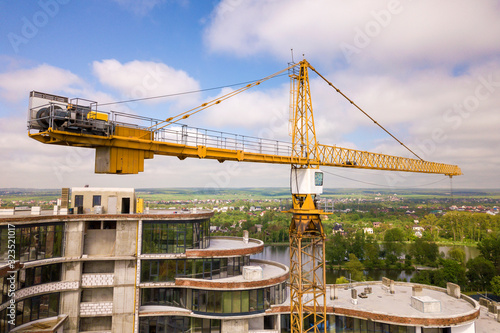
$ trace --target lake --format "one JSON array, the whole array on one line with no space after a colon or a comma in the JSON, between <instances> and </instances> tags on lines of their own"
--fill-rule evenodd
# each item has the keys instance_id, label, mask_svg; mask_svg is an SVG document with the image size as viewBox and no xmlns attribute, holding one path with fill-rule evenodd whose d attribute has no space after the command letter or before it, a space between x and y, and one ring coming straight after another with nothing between
<instances>
[{"instance_id":1,"label":"lake","mask_svg":"<svg viewBox=\"0 0 500 333\"><path fill-rule=\"evenodd\" d=\"M265 245L263 250L260 254L252 255L251 258L275 261L289 266L289 246L285 245ZM395 270L376 269L372 270L365 270L364 273L368 280L378 281L382 280L382 277L386 277L393 280L406 280L408 283L415 273L415 271ZM477 257L480 253L476 247L462 246L439 246L439 252L446 254L454 247L458 247L464 250L466 256L466 260ZM347 272L343 270L333 269L328 269L326 272L326 284L333 284L338 277L343 276L347 276Z\"/></svg>"}]
</instances>

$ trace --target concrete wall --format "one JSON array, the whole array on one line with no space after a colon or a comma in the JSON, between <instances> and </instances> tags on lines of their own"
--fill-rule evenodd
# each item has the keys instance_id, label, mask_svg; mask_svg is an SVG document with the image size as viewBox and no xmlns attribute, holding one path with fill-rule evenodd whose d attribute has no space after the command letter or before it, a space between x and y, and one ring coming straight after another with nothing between
<instances>
[{"instance_id":1,"label":"concrete wall","mask_svg":"<svg viewBox=\"0 0 500 333\"><path fill-rule=\"evenodd\" d=\"M464 325L455 327L451 327L451 332L454 333L475 333L475 323L471 323Z\"/></svg>"},{"instance_id":2,"label":"concrete wall","mask_svg":"<svg viewBox=\"0 0 500 333\"><path fill-rule=\"evenodd\" d=\"M106 213L120 214L122 210L122 198L130 198L130 209L127 213L131 213L135 212L135 192L133 188L91 188L72 188L71 201L72 199L72 207L75 207L75 195L83 195L83 203L84 213L89 214L95 213L95 209L93 207L93 195L100 195L101 199L102 213L108 214ZM112 202L116 202L116 207L108 207L108 201ZM109 200L110 197L117 200L113 199Z\"/></svg>"},{"instance_id":3,"label":"concrete wall","mask_svg":"<svg viewBox=\"0 0 500 333\"><path fill-rule=\"evenodd\" d=\"M131 331L133 325L134 315L134 286L124 287L114 287L113 312L113 332L127 332Z\"/></svg>"},{"instance_id":4,"label":"concrete wall","mask_svg":"<svg viewBox=\"0 0 500 333\"><path fill-rule=\"evenodd\" d=\"M113 301L113 288L110 288L104 287L102 288L93 288L83 289L82 291L81 302L108 302Z\"/></svg>"},{"instance_id":5,"label":"concrete wall","mask_svg":"<svg viewBox=\"0 0 500 333\"><path fill-rule=\"evenodd\" d=\"M84 262L83 265L83 271L81 271L85 274L106 273L114 273L114 261L108 260L106 261L92 261Z\"/></svg>"},{"instance_id":6,"label":"concrete wall","mask_svg":"<svg viewBox=\"0 0 500 333\"><path fill-rule=\"evenodd\" d=\"M116 229L92 229L86 231L83 253L88 255L95 256L110 256L114 255L115 251Z\"/></svg>"},{"instance_id":7,"label":"concrete wall","mask_svg":"<svg viewBox=\"0 0 500 333\"><path fill-rule=\"evenodd\" d=\"M249 330L263 330L264 328L264 317L255 317L257 318L252 318L248 319L248 322Z\"/></svg>"},{"instance_id":8,"label":"concrete wall","mask_svg":"<svg viewBox=\"0 0 500 333\"><path fill-rule=\"evenodd\" d=\"M64 256L69 257L77 257L81 256L83 249L83 235L85 224L85 222L79 221L70 221L66 222L65 229L65 237L64 244L65 242L64 251Z\"/></svg>"},{"instance_id":9,"label":"concrete wall","mask_svg":"<svg viewBox=\"0 0 500 333\"><path fill-rule=\"evenodd\" d=\"M75 333L79 332L78 327L79 321L79 317L80 291L71 291L67 292L61 292L61 298L60 313L68 315L68 319L64 322L64 333Z\"/></svg>"},{"instance_id":10,"label":"concrete wall","mask_svg":"<svg viewBox=\"0 0 500 333\"><path fill-rule=\"evenodd\" d=\"M137 228L138 222L133 221L117 221L116 230L116 237L115 256L134 256L136 253L136 248Z\"/></svg>"},{"instance_id":11,"label":"concrete wall","mask_svg":"<svg viewBox=\"0 0 500 333\"><path fill-rule=\"evenodd\" d=\"M135 280L135 260L121 260L115 262L115 286L134 286Z\"/></svg>"},{"instance_id":12,"label":"concrete wall","mask_svg":"<svg viewBox=\"0 0 500 333\"><path fill-rule=\"evenodd\" d=\"M221 325L221 333L247 333L249 329L248 319L234 319L232 320L222 320Z\"/></svg>"},{"instance_id":13,"label":"concrete wall","mask_svg":"<svg viewBox=\"0 0 500 333\"><path fill-rule=\"evenodd\" d=\"M112 322L112 318L109 316L105 316L107 317L95 317L81 318L80 323L80 331L106 331L111 329ZM122 331L125 332L127 331Z\"/></svg>"}]
</instances>

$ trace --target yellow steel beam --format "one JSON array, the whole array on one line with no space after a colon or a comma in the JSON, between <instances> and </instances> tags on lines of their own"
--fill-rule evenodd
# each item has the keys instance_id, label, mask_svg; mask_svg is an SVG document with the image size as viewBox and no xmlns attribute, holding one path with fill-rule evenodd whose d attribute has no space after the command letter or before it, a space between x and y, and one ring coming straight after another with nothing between
<instances>
[{"instance_id":1,"label":"yellow steel beam","mask_svg":"<svg viewBox=\"0 0 500 333\"><path fill-rule=\"evenodd\" d=\"M314 164L322 166L343 167L382 170L442 174L450 176L455 176L463 174L458 166L413 159L332 146L318 145L318 160L311 160L307 158L258 153L232 149L225 149L207 146L195 146L145 139L140 139L134 135L143 135L142 132L129 132L127 137L116 135L108 137L95 135L74 133L49 129L49 130L35 134L30 134L30 137L43 143L94 148L101 147L111 147L132 149L147 152L146 157L152 154L159 155L176 156L181 159L188 158L198 158L215 159L221 162L228 160L233 161L261 163L307 165Z\"/></svg>"}]
</instances>

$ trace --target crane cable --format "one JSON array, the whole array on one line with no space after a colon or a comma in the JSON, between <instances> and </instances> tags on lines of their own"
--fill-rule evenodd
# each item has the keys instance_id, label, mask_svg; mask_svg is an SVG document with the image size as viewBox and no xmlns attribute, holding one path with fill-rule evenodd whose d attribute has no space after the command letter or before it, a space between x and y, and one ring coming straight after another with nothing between
<instances>
[{"instance_id":1,"label":"crane cable","mask_svg":"<svg viewBox=\"0 0 500 333\"><path fill-rule=\"evenodd\" d=\"M201 104L201 105L191 109L172 117L170 117L148 128L149 130L155 127L155 130L159 130L169 125L177 122L183 119L185 119L197 113L221 102L240 93L249 89L261 83L277 76L288 70L300 64L294 64L280 71L261 79L249 84L245 85L245 86L227 94L208 102ZM165 125L158 127L155 126L165 123Z\"/></svg>"},{"instance_id":2,"label":"crane cable","mask_svg":"<svg viewBox=\"0 0 500 333\"><path fill-rule=\"evenodd\" d=\"M355 103L348 97L336 87L322 75L313 67L309 64L309 68L310 68L319 76L340 94L346 99L354 106L371 120L378 126L388 134L400 144L419 159L422 161L425 161L420 157L392 134L381 125L369 115Z\"/></svg>"},{"instance_id":3,"label":"crane cable","mask_svg":"<svg viewBox=\"0 0 500 333\"><path fill-rule=\"evenodd\" d=\"M373 185L382 187L395 188L397 187L395 186L388 185L373 183L364 181L344 176L322 170L322 172L323 172L330 175L349 180L369 185ZM442 178L442 179L429 183L420 185L412 186L415 187L423 187L435 184L443 181L447 178ZM401 187L399 188L403 188L405 187Z\"/></svg>"},{"instance_id":4,"label":"crane cable","mask_svg":"<svg viewBox=\"0 0 500 333\"><path fill-rule=\"evenodd\" d=\"M121 104L149 100L162 98L178 96L190 94L203 92L225 88L236 86L244 85L256 82L262 80L260 79L255 80L243 82L227 85L209 88L189 91L175 93L155 96L151 96L142 98L131 99L127 100L117 101L99 104L99 106L113 105L117 104Z\"/></svg>"}]
</instances>

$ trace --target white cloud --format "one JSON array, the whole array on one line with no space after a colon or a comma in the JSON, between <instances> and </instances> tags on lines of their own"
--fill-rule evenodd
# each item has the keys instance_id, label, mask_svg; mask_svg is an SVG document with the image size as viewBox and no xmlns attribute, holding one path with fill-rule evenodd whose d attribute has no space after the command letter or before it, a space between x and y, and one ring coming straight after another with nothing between
<instances>
[{"instance_id":1,"label":"white cloud","mask_svg":"<svg viewBox=\"0 0 500 333\"><path fill-rule=\"evenodd\" d=\"M215 52L231 53L240 56L247 56L271 54L281 59L289 60L291 47L296 51L295 58L300 58L303 53L311 61L331 64L346 61L368 70L416 68L439 64L448 68L475 60L479 57L488 57L500 52L500 44L496 41L500 31L500 7L497 1L491 0L476 2L465 0L445 0L436 2L431 0L411 1L400 0L376 1L335 1L325 0L321 1L287 0L250 2L246 1L224 0L219 4L213 14L213 20L206 30L205 39L210 49Z\"/></svg>"},{"instance_id":2,"label":"white cloud","mask_svg":"<svg viewBox=\"0 0 500 333\"><path fill-rule=\"evenodd\" d=\"M113 89L126 99L135 99L195 91L200 89L199 84L196 80L188 75L185 71L172 68L165 64L156 62L134 60L123 64L113 59L92 62L93 72L102 84ZM170 97L169 100L174 100L182 105L192 105L196 95L190 94L189 97L183 95ZM163 99L151 99L151 103L166 101Z\"/></svg>"},{"instance_id":3,"label":"white cloud","mask_svg":"<svg viewBox=\"0 0 500 333\"><path fill-rule=\"evenodd\" d=\"M28 97L30 91L35 90L44 92L57 93L63 92L68 93L73 93L80 90L85 85L82 79L70 71L45 64L33 68L27 69L20 69L8 72L0 73L0 96L9 102L16 102Z\"/></svg>"}]
</instances>

